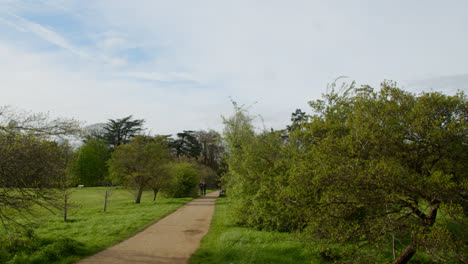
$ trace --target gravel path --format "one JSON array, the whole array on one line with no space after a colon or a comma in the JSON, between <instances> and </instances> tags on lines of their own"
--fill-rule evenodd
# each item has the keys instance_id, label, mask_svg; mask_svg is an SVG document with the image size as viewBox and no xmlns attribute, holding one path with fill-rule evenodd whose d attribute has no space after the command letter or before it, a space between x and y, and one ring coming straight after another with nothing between
<instances>
[{"instance_id":1,"label":"gravel path","mask_svg":"<svg viewBox=\"0 0 468 264\"><path fill-rule=\"evenodd\" d=\"M190 256L200 245L200 241L204 235L208 232L215 207L215 201L218 196L218 192L213 192L206 195L207 197L195 199L141 232L130 238L120 243L102 251L79 262L80 264L99 263L170 263L177 264L187 263Z\"/></svg>"}]
</instances>

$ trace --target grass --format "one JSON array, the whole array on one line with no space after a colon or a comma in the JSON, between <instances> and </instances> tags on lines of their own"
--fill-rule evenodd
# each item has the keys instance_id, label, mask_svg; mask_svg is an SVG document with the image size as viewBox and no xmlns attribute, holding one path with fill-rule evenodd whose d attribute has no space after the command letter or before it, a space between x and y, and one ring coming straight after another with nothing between
<instances>
[{"instance_id":1,"label":"grass","mask_svg":"<svg viewBox=\"0 0 468 264\"><path fill-rule=\"evenodd\" d=\"M216 204L216 209L210 230L201 242L201 247L192 255L189 264L232 263L240 264L247 263L300 263L317 263L320 257L312 252L306 249L308 247L302 242L296 239L292 234L285 233L261 231L249 228L236 226L230 217L228 200L224 198L219 198Z\"/></svg>"},{"instance_id":2,"label":"grass","mask_svg":"<svg viewBox=\"0 0 468 264\"><path fill-rule=\"evenodd\" d=\"M322 244L317 240L315 244L307 243L293 234L267 231L262 231L247 227L238 226L234 222L229 211L229 199L221 198L217 200L215 214L209 232L201 241L201 246L192 256L189 262L191 264L220 264L224 263L228 264L267 263L331 263L335 261L342 263L346 263L346 256L342 253L348 249L347 245L335 244ZM377 252L370 248L361 248L365 254L376 258L367 263L391 263L393 260L391 248L385 251ZM421 252L417 252L415 256L411 259L410 263L434 263L429 256Z\"/></svg>"},{"instance_id":3,"label":"grass","mask_svg":"<svg viewBox=\"0 0 468 264\"><path fill-rule=\"evenodd\" d=\"M62 217L53 215L40 210L40 217L35 218L29 224L34 230L34 237L27 239L11 240L0 249L0 263L9 261L13 263L71 263L84 257L90 255L127 238L142 230L173 211L193 198L159 198L152 202L152 191L144 191L141 204L134 204L133 193L123 189L115 189L110 197L107 212L103 212L104 200L106 188L102 187L76 189L71 196L71 201L77 206L71 210L68 222L64 222ZM5 237L5 230L0 230L0 237Z\"/></svg>"}]
</instances>

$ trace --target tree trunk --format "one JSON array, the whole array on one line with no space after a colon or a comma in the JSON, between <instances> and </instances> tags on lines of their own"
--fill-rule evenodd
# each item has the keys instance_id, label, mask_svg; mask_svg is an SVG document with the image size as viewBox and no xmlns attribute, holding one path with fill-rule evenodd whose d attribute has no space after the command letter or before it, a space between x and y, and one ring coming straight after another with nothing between
<instances>
[{"instance_id":1,"label":"tree trunk","mask_svg":"<svg viewBox=\"0 0 468 264\"><path fill-rule=\"evenodd\" d=\"M408 262L416 252L415 242L414 244L413 240L407 247L404 251L398 258L393 261L393 264L403 264Z\"/></svg>"},{"instance_id":2,"label":"tree trunk","mask_svg":"<svg viewBox=\"0 0 468 264\"><path fill-rule=\"evenodd\" d=\"M64 222L68 221L67 220L67 205L68 199L68 195L65 191L64 198Z\"/></svg>"},{"instance_id":3,"label":"tree trunk","mask_svg":"<svg viewBox=\"0 0 468 264\"><path fill-rule=\"evenodd\" d=\"M135 203L138 204L140 204L142 193L143 193L144 185L140 185L138 188L138 191Z\"/></svg>"},{"instance_id":4,"label":"tree trunk","mask_svg":"<svg viewBox=\"0 0 468 264\"><path fill-rule=\"evenodd\" d=\"M104 211L105 212L106 212L107 204L108 194L108 190L106 190L105 196Z\"/></svg>"},{"instance_id":5,"label":"tree trunk","mask_svg":"<svg viewBox=\"0 0 468 264\"><path fill-rule=\"evenodd\" d=\"M157 200L156 199L157 193L158 193L158 189L157 188L153 188L154 196L153 197L153 201Z\"/></svg>"},{"instance_id":6,"label":"tree trunk","mask_svg":"<svg viewBox=\"0 0 468 264\"><path fill-rule=\"evenodd\" d=\"M418 215L421 219L423 222L424 230L421 232L426 233L432 227L435 222L440 202L436 200L435 200L431 202L429 214L427 215L426 215L421 212L418 213ZM416 246L418 241L415 241L415 237L407 247L400 255L398 258L393 261L393 264L403 264L408 262L416 252L417 251L417 247Z\"/></svg>"}]
</instances>

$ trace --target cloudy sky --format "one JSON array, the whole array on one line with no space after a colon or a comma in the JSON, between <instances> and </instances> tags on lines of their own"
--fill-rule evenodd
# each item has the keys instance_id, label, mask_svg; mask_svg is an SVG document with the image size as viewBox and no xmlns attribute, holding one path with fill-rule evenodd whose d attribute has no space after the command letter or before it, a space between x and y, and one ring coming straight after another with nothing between
<instances>
[{"instance_id":1,"label":"cloudy sky","mask_svg":"<svg viewBox=\"0 0 468 264\"><path fill-rule=\"evenodd\" d=\"M221 115L228 116L232 111L230 98L249 107L251 112L262 116L266 127L281 128L288 123L291 112L298 108L308 111L307 101L319 99L329 83L339 76L348 76L348 80L377 87L385 79L395 80L402 88L415 92L436 91L452 94L459 90L468 92L468 1L394 1L331 1L215 0L211 1L101 0L32 0L28 1L0 0L0 105L9 105L36 112L49 112L53 116L73 117L90 124L131 115L147 120L146 127L154 134L170 134L189 129L222 129Z\"/></svg>"}]
</instances>

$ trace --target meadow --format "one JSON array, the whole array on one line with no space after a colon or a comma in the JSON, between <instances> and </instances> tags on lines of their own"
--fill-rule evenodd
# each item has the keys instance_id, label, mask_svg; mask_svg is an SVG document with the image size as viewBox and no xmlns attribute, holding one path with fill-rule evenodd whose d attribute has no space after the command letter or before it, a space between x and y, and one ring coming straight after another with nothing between
<instances>
[{"instance_id":1,"label":"meadow","mask_svg":"<svg viewBox=\"0 0 468 264\"><path fill-rule=\"evenodd\" d=\"M189 264L218 264L222 263L251 264L255 263L284 264L302 263L306 264L319 263L347 263L343 258L350 245L349 242L345 244L328 244L322 243L318 240L311 244L304 236L292 233L262 230L244 226L239 226L234 221L230 209L230 201L226 198L219 198L216 204L216 209L209 232L201 241L201 247L191 256ZM372 263L391 263L393 259L391 249L381 252L376 252L369 248L364 247L360 249L368 255L373 257ZM434 263L426 254L418 252L409 263Z\"/></svg>"},{"instance_id":2,"label":"meadow","mask_svg":"<svg viewBox=\"0 0 468 264\"><path fill-rule=\"evenodd\" d=\"M19 221L27 224L34 233L28 233L26 237L20 237L13 239L7 239L7 232L1 227L0 234L2 245L0 249L0 263L72 263L80 259L93 254L133 235L172 212L193 198L169 198L157 197L156 202L152 200L153 191L144 191L141 204L135 204L133 192L125 189L113 189L112 193L108 200L107 211L103 211L105 193L108 188L104 187L91 187L87 188L75 189L70 196L72 206L70 210L67 223L63 221L63 215L54 215L45 210L39 210L27 219L19 219Z\"/></svg>"},{"instance_id":3,"label":"meadow","mask_svg":"<svg viewBox=\"0 0 468 264\"><path fill-rule=\"evenodd\" d=\"M237 226L234 222L229 211L230 201L226 198L219 198L216 204L216 211L208 234L202 239L200 248L192 256L189 263L194 264L245 263L312 263L316 263L320 256L309 250L305 243L292 234L287 233L263 231L241 226Z\"/></svg>"}]
</instances>

